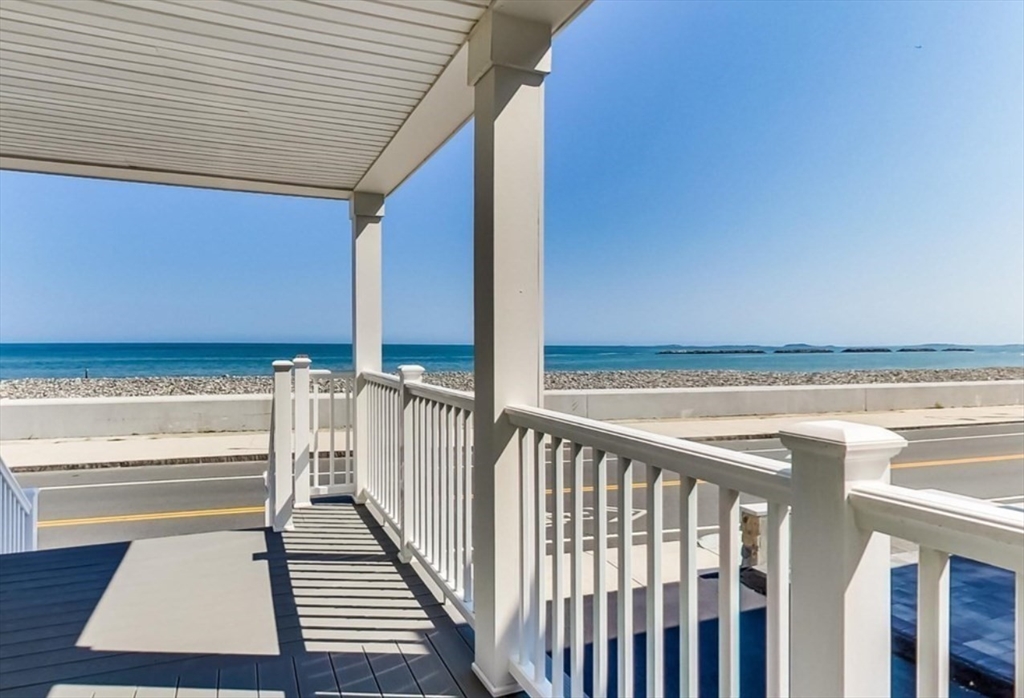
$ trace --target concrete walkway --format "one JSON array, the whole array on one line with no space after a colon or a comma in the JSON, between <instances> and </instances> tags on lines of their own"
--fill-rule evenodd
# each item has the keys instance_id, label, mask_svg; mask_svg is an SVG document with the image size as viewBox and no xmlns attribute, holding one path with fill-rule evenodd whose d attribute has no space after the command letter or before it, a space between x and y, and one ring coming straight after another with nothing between
<instances>
[{"instance_id":1,"label":"concrete walkway","mask_svg":"<svg viewBox=\"0 0 1024 698\"><path fill-rule=\"evenodd\" d=\"M747 417L686 419L670 420L636 420L620 421L616 423L668 436L698 440L764 437L774 436L783 428L800 422L837 419L895 429L975 425L1024 421L1024 405L1007 406L921 409L878 412L800 414Z\"/></svg>"},{"instance_id":2,"label":"concrete walkway","mask_svg":"<svg viewBox=\"0 0 1024 698\"><path fill-rule=\"evenodd\" d=\"M235 432L208 434L143 435L115 437L16 440L0 441L0 455L11 470L148 465L167 465L183 463L255 461L266 460L268 455L269 435L265 432ZM320 432L318 447L322 458L326 458L329 447L329 430ZM345 431L337 431L335 437L335 451L346 452L348 448Z\"/></svg>"},{"instance_id":3,"label":"concrete walkway","mask_svg":"<svg viewBox=\"0 0 1024 698\"><path fill-rule=\"evenodd\" d=\"M264 432L225 433L172 435L141 435L103 438L45 439L0 441L0 456L11 469L43 469L73 467L92 467L259 460L267 459L268 434ZM618 423L673 437L703 440L762 437L776 434L783 427L803 421L841 419L896 429L948 426L959 426L1024 421L1024 406L1005 406L891 411L871 413L845 413L667 420L631 420ZM347 451L345 431L337 431L335 450ZM320 433L319 449L324 455L329 447L329 431Z\"/></svg>"}]
</instances>

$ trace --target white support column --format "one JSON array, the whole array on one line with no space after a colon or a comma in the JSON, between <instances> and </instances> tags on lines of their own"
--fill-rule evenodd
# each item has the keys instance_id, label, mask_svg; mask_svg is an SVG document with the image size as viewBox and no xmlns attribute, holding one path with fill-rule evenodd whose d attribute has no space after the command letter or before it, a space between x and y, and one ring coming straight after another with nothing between
<instances>
[{"instance_id":1,"label":"white support column","mask_svg":"<svg viewBox=\"0 0 1024 698\"><path fill-rule=\"evenodd\" d=\"M308 356L300 355L293 360L295 385L294 392L294 449L295 455L294 478L294 499L296 508L311 506L310 489L310 456L311 442L310 419L310 369L311 361Z\"/></svg>"},{"instance_id":2,"label":"white support column","mask_svg":"<svg viewBox=\"0 0 1024 698\"><path fill-rule=\"evenodd\" d=\"M365 371L380 371L382 366L382 271L381 267L382 219L384 212L384 195L355 191L350 202L350 216L352 223L352 321L353 367L355 376L353 396L355 400L353 438L354 468L356 500L360 503L365 502L365 489L367 481L368 445L367 418L367 389L361 373Z\"/></svg>"},{"instance_id":3,"label":"white support column","mask_svg":"<svg viewBox=\"0 0 1024 698\"><path fill-rule=\"evenodd\" d=\"M274 531L293 530L292 512L294 499L293 487L292 428L292 396L291 373L293 365L291 361L274 361L272 427L273 449L270 455L272 461L270 471L269 494L272 505L272 526Z\"/></svg>"},{"instance_id":4,"label":"white support column","mask_svg":"<svg viewBox=\"0 0 1024 698\"><path fill-rule=\"evenodd\" d=\"M412 396L406 388L406 383L420 383L425 369L420 365L404 365L398 367L402 405L401 420L398 432L401 436L400 456L401 472L399 487L401 496L399 524L401 528L401 542L399 558L402 563L409 563L412 559L412 542L411 538L414 524L413 462L415 451L413 428Z\"/></svg>"},{"instance_id":5,"label":"white support column","mask_svg":"<svg viewBox=\"0 0 1024 698\"><path fill-rule=\"evenodd\" d=\"M546 24L490 12L480 20L469 41L469 83L475 87L474 222L475 456L473 479L473 529L475 637L475 672L493 696L520 690L509 672L509 662L518 652L520 486L515 431L504 416L504 408L510 404L541 406L543 375L543 207L544 77L549 71L551 29Z\"/></svg>"},{"instance_id":6,"label":"white support column","mask_svg":"<svg viewBox=\"0 0 1024 698\"><path fill-rule=\"evenodd\" d=\"M792 451L791 594L791 685L793 697L852 696L863 698L890 696L890 537L860 530L847 499L851 487L861 481L889 482L890 460L906 446L904 438L883 428L836 421L801 423L780 433L782 443Z\"/></svg>"}]
</instances>

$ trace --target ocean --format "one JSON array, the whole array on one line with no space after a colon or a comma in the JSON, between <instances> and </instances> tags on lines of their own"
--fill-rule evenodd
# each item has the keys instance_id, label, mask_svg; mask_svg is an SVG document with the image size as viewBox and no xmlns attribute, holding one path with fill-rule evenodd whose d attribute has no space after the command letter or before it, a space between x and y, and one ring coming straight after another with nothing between
<instances>
[{"instance_id":1,"label":"ocean","mask_svg":"<svg viewBox=\"0 0 1024 698\"><path fill-rule=\"evenodd\" d=\"M269 375L271 361L306 353L313 359L315 367L343 370L351 368L351 344L275 344L217 343L24 344L0 343L0 379L83 377L87 369L90 377L220 376ZM1024 366L1024 345L970 346L971 352L941 351L951 345L922 345L935 351L899 352L900 346L883 353L842 353L843 347L830 347L834 353L802 354L773 354L778 347L693 347L673 346L546 346L546 369L559 371L664 369L770 371L818 371L864 369L922 369L1008 367ZM383 349L384 369L392 372L400 364L420 364L430 371L471 371L474 356L470 345L386 344ZM759 351L765 353L721 354L658 354L662 351Z\"/></svg>"}]
</instances>

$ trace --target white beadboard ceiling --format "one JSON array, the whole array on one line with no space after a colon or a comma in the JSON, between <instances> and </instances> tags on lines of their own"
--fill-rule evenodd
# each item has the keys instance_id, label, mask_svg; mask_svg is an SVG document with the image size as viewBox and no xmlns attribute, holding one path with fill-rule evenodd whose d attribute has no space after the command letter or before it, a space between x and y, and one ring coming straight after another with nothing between
<instances>
[{"instance_id":1,"label":"white beadboard ceiling","mask_svg":"<svg viewBox=\"0 0 1024 698\"><path fill-rule=\"evenodd\" d=\"M489 0L1 0L0 5L0 165L4 168L267 192L345 198L368 174L372 189L386 194L466 120L473 106L466 85L463 44L489 5ZM414 125L420 152L381 155L419 105L433 113L434 128ZM564 24L585 2L548 3L564 8ZM431 90L434 104L420 104Z\"/></svg>"}]
</instances>

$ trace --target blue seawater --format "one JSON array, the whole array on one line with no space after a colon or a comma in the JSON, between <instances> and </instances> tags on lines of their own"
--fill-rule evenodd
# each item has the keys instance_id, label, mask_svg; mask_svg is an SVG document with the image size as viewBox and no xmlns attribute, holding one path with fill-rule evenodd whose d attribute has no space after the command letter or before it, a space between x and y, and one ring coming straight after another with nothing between
<instances>
[{"instance_id":1,"label":"blue seawater","mask_svg":"<svg viewBox=\"0 0 1024 698\"><path fill-rule=\"evenodd\" d=\"M226 343L13 344L0 344L0 379L63 377L82 377L87 369L91 377L262 375L269 374L271 361L304 353L313 358L315 366L338 370L351 369L351 344L290 343L286 344ZM864 369L977 368L985 367L1024 366L1024 345L971 346L972 352L941 352L946 345L930 345L939 351L904 353L894 351L890 353L841 353L839 346L830 354L774 354L775 347L742 347L764 350L764 354L673 355L657 353L666 349L697 349L698 347L662 346L548 346L545 352L548 371L664 369L770 371L814 371ZM471 371L474 353L470 345L386 344L383 351L384 369L390 371L402 364L419 364L431 371ZM731 347L699 347L704 351Z\"/></svg>"}]
</instances>

